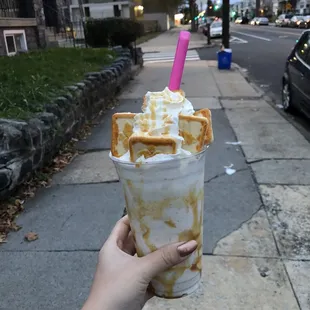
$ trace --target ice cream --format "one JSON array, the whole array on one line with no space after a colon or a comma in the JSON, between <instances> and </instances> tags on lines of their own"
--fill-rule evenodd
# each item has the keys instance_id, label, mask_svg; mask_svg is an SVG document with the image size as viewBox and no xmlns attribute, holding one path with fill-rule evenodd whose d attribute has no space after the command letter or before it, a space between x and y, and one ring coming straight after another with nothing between
<instances>
[{"instance_id":1,"label":"ice cream","mask_svg":"<svg viewBox=\"0 0 310 310\"><path fill-rule=\"evenodd\" d=\"M143 113L117 113L113 115L112 124L112 142L111 149L113 157L118 157L121 162L149 162L167 160L171 159L182 158L201 151L205 145L209 145L213 140L211 117L211 110L205 109L195 112L191 103L186 99L183 91L173 92L166 88L161 92L147 92L144 98L142 108Z\"/></svg>"},{"instance_id":2,"label":"ice cream","mask_svg":"<svg viewBox=\"0 0 310 310\"><path fill-rule=\"evenodd\" d=\"M211 111L205 109L195 112L191 103L186 99L183 91L173 92L166 88L161 92L148 92L143 99L142 113L117 113L112 116L112 137L111 156L116 166L124 190L127 210L135 237L137 252L139 256L145 255L170 242L194 240L198 241L198 249L181 265L176 267L154 279L152 283L154 290L157 295L169 298L178 297L191 293L198 287L201 276L202 239L204 189L204 173L205 147L214 141L211 124Z\"/></svg>"},{"instance_id":3,"label":"ice cream","mask_svg":"<svg viewBox=\"0 0 310 310\"><path fill-rule=\"evenodd\" d=\"M151 283L155 294L162 297L171 298L180 297L191 293L198 288L201 277L201 268L203 227L204 187L204 172L206 147L213 142L213 135L210 109L195 111L190 101L186 99L185 94L179 87L183 70L189 36L181 32L178 48L169 86L160 92L147 92L143 99L141 113L117 113L113 115L112 120L111 158L114 162L125 194L126 207L135 241L138 256L144 256L164 245L173 242L196 240L198 244L197 250L181 264L157 276Z\"/></svg>"}]
</instances>

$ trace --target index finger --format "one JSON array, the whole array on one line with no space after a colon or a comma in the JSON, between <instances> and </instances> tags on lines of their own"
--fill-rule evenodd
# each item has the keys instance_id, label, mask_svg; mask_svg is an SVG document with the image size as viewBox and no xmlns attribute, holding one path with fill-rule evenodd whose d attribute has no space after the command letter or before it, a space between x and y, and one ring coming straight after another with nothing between
<instances>
[{"instance_id":1,"label":"index finger","mask_svg":"<svg viewBox=\"0 0 310 310\"><path fill-rule=\"evenodd\" d=\"M131 229L129 220L128 215L126 215L117 222L110 235L110 239L117 243L119 240L124 241L128 236Z\"/></svg>"}]
</instances>

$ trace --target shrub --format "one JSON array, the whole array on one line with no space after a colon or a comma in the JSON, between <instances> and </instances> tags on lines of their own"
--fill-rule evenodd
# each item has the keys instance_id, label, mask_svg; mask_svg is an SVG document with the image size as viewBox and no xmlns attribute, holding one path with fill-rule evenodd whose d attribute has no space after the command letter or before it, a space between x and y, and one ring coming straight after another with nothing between
<instances>
[{"instance_id":1,"label":"shrub","mask_svg":"<svg viewBox=\"0 0 310 310\"><path fill-rule=\"evenodd\" d=\"M135 41L144 34L144 28L142 24L136 21L130 19L120 18L114 18L96 19L92 19L87 21L86 26L86 40L87 44L93 47L104 47L111 46L120 45L124 47L129 47L131 43Z\"/></svg>"}]
</instances>

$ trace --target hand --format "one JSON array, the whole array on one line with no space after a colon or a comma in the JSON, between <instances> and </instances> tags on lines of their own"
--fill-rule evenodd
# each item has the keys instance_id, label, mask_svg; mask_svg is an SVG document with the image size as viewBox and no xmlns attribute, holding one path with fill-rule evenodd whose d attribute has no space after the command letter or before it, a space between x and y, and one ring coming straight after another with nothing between
<instances>
[{"instance_id":1,"label":"hand","mask_svg":"<svg viewBox=\"0 0 310 310\"><path fill-rule=\"evenodd\" d=\"M130 227L128 215L119 220L109 237L100 251L98 264L90 294L82 310L135 310L142 309L145 304L152 296L148 289L150 281L158 274L182 262L187 259L189 255L195 251L197 247L197 242L193 240L185 243L181 242L168 245L161 248L156 251L141 258L134 256L136 252L133 236Z\"/></svg>"}]
</instances>

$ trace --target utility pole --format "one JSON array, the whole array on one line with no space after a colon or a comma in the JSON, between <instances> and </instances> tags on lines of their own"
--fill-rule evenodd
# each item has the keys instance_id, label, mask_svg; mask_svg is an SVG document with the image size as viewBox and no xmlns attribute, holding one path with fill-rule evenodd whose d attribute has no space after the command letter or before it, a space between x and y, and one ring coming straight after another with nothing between
<instances>
[{"instance_id":1,"label":"utility pole","mask_svg":"<svg viewBox=\"0 0 310 310\"><path fill-rule=\"evenodd\" d=\"M190 0L190 6L191 22L191 30L192 32L196 32L197 31L196 26L195 16L196 6L196 1L194 0Z\"/></svg>"},{"instance_id":2,"label":"utility pole","mask_svg":"<svg viewBox=\"0 0 310 310\"><path fill-rule=\"evenodd\" d=\"M256 0L256 11L255 9L256 13L256 17L259 17L260 15L260 0Z\"/></svg>"},{"instance_id":3,"label":"utility pole","mask_svg":"<svg viewBox=\"0 0 310 310\"><path fill-rule=\"evenodd\" d=\"M223 26L222 33L222 44L223 44L225 48L229 48L230 32L229 34L230 22L230 0L223 0L222 5L222 28Z\"/></svg>"}]
</instances>

